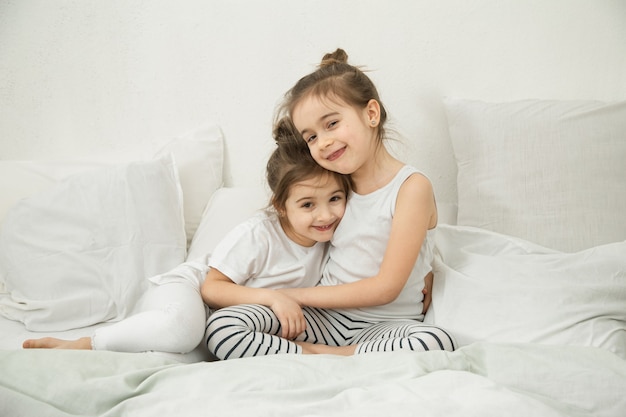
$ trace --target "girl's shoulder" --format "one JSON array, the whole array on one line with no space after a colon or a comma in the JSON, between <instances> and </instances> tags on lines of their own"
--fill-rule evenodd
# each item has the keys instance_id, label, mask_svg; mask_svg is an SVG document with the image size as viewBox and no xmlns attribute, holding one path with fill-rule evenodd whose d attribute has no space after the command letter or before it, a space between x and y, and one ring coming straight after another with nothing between
<instances>
[{"instance_id":1,"label":"girl's shoulder","mask_svg":"<svg viewBox=\"0 0 626 417\"><path fill-rule=\"evenodd\" d=\"M412 191L421 191L433 194L433 188L431 180L425 173L410 165L404 165L399 171L394 181L399 185L399 192L409 189Z\"/></svg>"},{"instance_id":2,"label":"girl's shoulder","mask_svg":"<svg viewBox=\"0 0 626 417\"><path fill-rule=\"evenodd\" d=\"M429 177L422 171L411 165L405 164L398 172L395 177L401 180L405 180L409 178L418 176L423 178L430 182Z\"/></svg>"},{"instance_id":3,"label":"girl's shoulder","mask_svg":"<svg viewBox=\"0 0 626 417\"><path fill-rule=\"evenodd\" d=\"M273 233L277 230L282 230L277 214L268 210L263 209L257 211L245 221L238 225L237 227L252 233L264 233L268 232Z\"/></svg>"},{"instance_id":4,"label":"girl's shoulder","mask_svg":"<svg viewBox=\"0 0 626 417\"><path fill-rule=\"evenodd\" d=\"M243 239L254 239L259 237L259 235L264 235L273 234L280 225L276 215L266 210L259 210L245 220L236 225L228 232L223 240L228 240L235 241Z\"/></svg>"},{"instance_id":5,"label":"girl's shoulder","mask_svg":"<svg viewBox=\"0 0 626 417\"><path fill-rule=\"evenodd\" d=\"M433 185L429 178L421 171L413 169L407 176L398 191L396 202L396 211L412 213L408 217L418 216L428 218L428 229L435 227L437 222L437 213Z\"/></svg>"},{"instance_id":6,"label":"girl's shoulder","mask_svg":"<svg viewBox=\"0 0 626 417\"><path fill-rule=\"evenodd\" d=\"M427 174L423 171L411 165L405 164L398 171L395 178L394 177L394 182L399 183L403 185L408 182L418 186L424 186L432 189L432 182Z\"/></svg>"},{"instance_id":7,"label":"girl's shoulder","mask_svg":"<svg viewBox=\"0 0 626 417\"><path fill-rule=\"evenodd\" d=\"M393 195L397 195L402 193L427 192L432 193L432 183L426 174L411 165L404 165L397 173L391 182L387 186Z\"/></svg>"}]
</instances>

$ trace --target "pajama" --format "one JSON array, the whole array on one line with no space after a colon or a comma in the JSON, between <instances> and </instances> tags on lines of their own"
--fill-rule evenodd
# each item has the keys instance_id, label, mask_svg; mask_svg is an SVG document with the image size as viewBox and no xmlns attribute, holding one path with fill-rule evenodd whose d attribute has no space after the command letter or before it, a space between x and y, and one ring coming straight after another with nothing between
<instances>
[{"instance_id":1,"label":"pajama","mask_svg":"<svg viewBox=\"0 0 626 417\"><path fill-rule=\"evenodd\" d=\"M426 325L416 320L399 320L375 323L352 319L336 310L303 307L303 311L307 324L307 329L294 340L333 346L356 345L356 354L372 352L406 350L417 351L444 350L453 351L456 346L452 336L442 329L435 326ZM260 305L240 305L220 309L211 315L207 323L206 342L209 351L219 359L237 358L261 355L291 353L302 353L302 348L295 343L280 337L280 323L271 309Z\"/></svg>"},{"instance_id":2,"label":"pajama","mask_svg":"<svg viewBox=\"0 0 626 417\"><path fill-rule=\"evenodd\" d=\"M206 311L199 292L199 286L209 267L201 262L186 262L166 273L149 278L151 285L136 309L136 313L114 324L97 329L92 336L92 349L125 352L134 352L155 351L175 353L188 353L200 344L203 337L206 318Z\"/></svg>"}]
</instances>

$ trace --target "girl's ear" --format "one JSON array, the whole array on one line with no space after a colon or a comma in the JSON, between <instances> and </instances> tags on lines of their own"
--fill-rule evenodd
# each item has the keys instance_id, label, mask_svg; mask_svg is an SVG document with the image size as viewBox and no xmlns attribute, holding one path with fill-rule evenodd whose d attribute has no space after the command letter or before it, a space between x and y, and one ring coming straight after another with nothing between
<instances>
[{"instance_id":1,"label":"girl's ear","mask_svg":"<svg viewBox=\"0 0 626 417\"><path fill-rule=\"evenodd\" d=\"M370 99L365 108L366 113L368 121L371 127L375 127L378 125L380 118L380 105L378 101L374 99Z\"/></svg>"},{"instance_id":2,"label":"girl's ear","mask_svg":"<svg viewBox=\"0 0 626 417\"><path fill-rule=\"evenodd\" d=\"M286 217L286 211L282 208L278 207L275 203L273 206L275 211L278 215L278 216L282 218Z\"/></svg>"},{"instance_id":3,"label":"girl's ear","mask_svg":"<svg viewBox=\"0 0 626 417\"><path fill-rule=\"evenodd\" d=\"M272 207L279 216L280 218L283 214L283 211L279 206L275 198L272 198L270 202Z\"/></svg>"}]
</instances>

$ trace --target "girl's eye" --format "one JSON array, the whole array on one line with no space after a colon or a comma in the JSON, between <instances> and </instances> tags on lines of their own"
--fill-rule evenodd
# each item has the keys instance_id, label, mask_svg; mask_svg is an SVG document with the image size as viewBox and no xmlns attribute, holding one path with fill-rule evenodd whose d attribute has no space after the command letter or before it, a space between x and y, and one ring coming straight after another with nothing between
<instances>
[{"instance_id":1,"label":"girl's eye","mask_svg":"<svg viewBox=\"0 0 626 417\"><path fill-rule=\"evenodd\" d=\"M303 206L301 207L306 208L310 208L312 207L312 203L308 202L301 205Z\"/></svg>"},{"instance_id":2,"label":"girl's eye","mask_svg":"<svg viewBox=\"0 0 626 417\"><path fill-rule=\"evenodd\" d=\"M311 135L313 136L310 136L306 138L306 142L309 143L313 142L316 138L318 136L314 135Z\"/></svg>"},{"instance_id":3,"label":"girl's eye","mask_svg":"<svg viewBox=\"0 0 626 417\"><path fill-rule=\"evenodd\" d=\"M333 121L328 124L328 128L331 128L335 126L338 122L337 121Z\"/></svg>"}]
</instances>

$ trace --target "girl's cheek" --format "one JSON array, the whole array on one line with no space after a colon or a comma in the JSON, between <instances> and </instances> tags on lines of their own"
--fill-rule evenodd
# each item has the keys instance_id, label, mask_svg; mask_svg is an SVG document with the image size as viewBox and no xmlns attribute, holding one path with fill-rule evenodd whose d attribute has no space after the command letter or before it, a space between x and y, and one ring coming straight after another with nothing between
<instances>
[{"instance_id":1,"label":"girl's cheek","mask_svg":"<svg viewBox=\"0 0 626 417\"><path fill-rule=\"evenodd\" d=\"M323 160L318 153L312 150L311 149L311 154L313 158L318 164L323 166Z\"/></svg>"}]
</instances>

